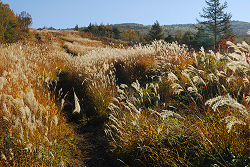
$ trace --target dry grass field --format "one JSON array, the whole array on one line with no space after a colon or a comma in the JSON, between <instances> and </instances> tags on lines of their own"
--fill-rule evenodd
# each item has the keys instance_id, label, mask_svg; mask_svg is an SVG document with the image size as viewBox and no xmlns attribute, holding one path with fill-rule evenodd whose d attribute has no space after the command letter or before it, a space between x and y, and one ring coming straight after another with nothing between
<instances>
[{"instance_id":1,"label":"dry grass field","mask_svg":"<svg viewBox=\"0 0 250 167\"><path fill-rule=\"evenodd\" d=\"M103 157L109 157L105 164L111 166L247 166L250 162L250 121L248 104L250 100L249 87L249 75L250 69L249 60L250 46L244 42L240 44L227 43L231 51L222 53L210 51L204 51L203 47L199 51L191 52L186 46L162 41L155 41L149 45L137 45L129 47L90 39L88 35L82 32L57 30L52 31L46 30L41 31L30 30L29 38L21 42L0 46L0 166L94 166L93 162L89 163L86 160L94 157L82 157L84 143L79 149L79 141L84 142L84 137L79 139L81 129L88 127L100 132L107 141L105 148L102 147ZM77 125L79 131L75 130Z\"/></svg>"}]
</instances>

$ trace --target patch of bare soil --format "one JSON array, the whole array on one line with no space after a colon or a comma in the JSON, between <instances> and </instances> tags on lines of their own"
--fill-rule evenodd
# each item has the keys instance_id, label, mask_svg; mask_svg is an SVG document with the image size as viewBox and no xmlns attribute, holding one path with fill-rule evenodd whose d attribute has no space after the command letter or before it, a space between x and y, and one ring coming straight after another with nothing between
<instances>
[{"instance_id":1,"label":"patch of bare soil","mask_svg":"<svg viewBox=\"0 0 250 167\"><path fill-rule=\"evenodd\" d=\"M110 160L110 157L107 151L108 151L108 143L102 126L98 125L89 125L78 124L74 125L78 134L76 137L77 141L77 145L80 150L81 150L81 154L77 163L77 164L73 165L73 166L94 167L111 167L113 166Z\"/></svg>"}]
</instances>

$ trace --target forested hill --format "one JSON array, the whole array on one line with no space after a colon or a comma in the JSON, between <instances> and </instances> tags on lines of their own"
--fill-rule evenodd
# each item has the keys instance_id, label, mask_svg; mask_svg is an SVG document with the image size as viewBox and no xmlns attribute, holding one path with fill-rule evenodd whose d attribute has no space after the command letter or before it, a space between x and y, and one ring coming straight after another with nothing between
<instances>
[{"instance_id":1,"label":"forested hill","mask_svg":"<svg viewBox=\"0 0 250 167\"><path fill-rule=\"evenodd\" d=\"M165 36L169 35L173 35L175 36L180 30L183 33L187 31L195 32L196 30L193 25L194 24L176 24L172 25L164 25L162 26ZM145 25L133 23L123 23L121 24L116 24L114 25L118 28L122 28L123 30L127 30L130 28L137 32L144 34L148 33L151 27L151 25ZM242 37L246 35L246 33L250 28L250 24L249 22L237 21L231 21L232 26L234 30L238 35L238 37Z\"/></svg>"}]
</instances>

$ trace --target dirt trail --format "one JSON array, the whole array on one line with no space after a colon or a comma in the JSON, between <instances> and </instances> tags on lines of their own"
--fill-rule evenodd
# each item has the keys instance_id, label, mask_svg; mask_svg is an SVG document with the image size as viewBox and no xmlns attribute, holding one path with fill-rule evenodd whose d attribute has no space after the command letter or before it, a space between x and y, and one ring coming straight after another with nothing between
<instances>
[{"instance_id":1,"label":"dirt trail","mask_svg":"<svg viewBox=\"0 0 250 167\"><path fill-rule=\"evenodd\" d=\"M76 159L77 163L70 165L73 167L110 167L115 166L110 162L112 162L109 155L107 151L108 149L108 142L102 126L101 125L87 124L85 125L81 123L76 123L73 117L73 120L72 117L72 106L66 104L64 108L64 113L65 113L69 123L72 124L77 134L76 138L77 142L77 146L81 153L80 157ZM69 102L70 100L73 105L74 101L73 94L71 93L68 98ZM65 52L71 55L73 54L66 49L68 48L62 48L66 50L65 51ZM96 41L88 40L90 41L87 46L89 45L93 46L90 44Z\"/></svg>"},{"instance_id":2,"label":"dirt trail","mask_svg":"<svg viewBox=\"0 0 250 167\"><path fill-rule=\"evenodd\" d=\"M79 163L81 163L80 166L93 167L109 167L113 165L108 161L110 160L107 153L107 145L108 145L103 128L99 125L88 125L76 124L75 127L78 134L77 138L76 139L78 140L77 143L78 148L81 150L81 158Z\"/></svg>"}]
</instances>

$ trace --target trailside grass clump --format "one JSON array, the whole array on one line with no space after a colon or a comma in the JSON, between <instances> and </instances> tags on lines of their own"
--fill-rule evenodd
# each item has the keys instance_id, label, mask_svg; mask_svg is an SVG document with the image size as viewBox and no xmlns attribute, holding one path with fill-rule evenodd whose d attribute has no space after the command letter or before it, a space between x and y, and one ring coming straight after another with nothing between
<instances>
[{"instance_id":1,"label":"trailside grass clump","mask_svg":"<svg viewBox=\"0 0 250 167\"><path fill-rule=\"evenodd\" d=\"M129 86L122 84L117 89L119 96L114 98L109 108L111 112L110 117L110 121L107 125L106 131L110 138L113 151L117 156L118 164L133 166L209 166L218 164L223 166L240 165L245 165L249 164L248 152L249 146L249 130L248 126L249 114L248 108L249 96L249 66L247 53L249 53L249 47L245 42L237 45L231 44L235 52L223 55L211 51L206 54L202 47L200 53L194 53L184 60L188 63L175 62L171 59L162 63L161 59L158 68L160 72L158 76L161 80L153 82L160 84L162 88L153 89L153 95L147 91L148 85L141 88L138 81L131 84L132 90ZM163 121L162 114L168 118L179 113L183 119L179 121L175 128L171 129L172 134L166 132L169 126L169 122ZM174 141L180 132L184 133L185 142L176 142L179 144L162 144L162 140L158 138L161 128L158 126L166 128L161 137L165 141ZM173 68L167 69L163 67L169 67L171 63ZM172 114L164 115L164 110ZM157 150L155 145L161 145ZM170 150L174 152L167 152L163 150ZM178 150L180 144L182 149ZM157 98L151 98L157 96Z\"/></svg>"},{"instance_id":2,"label":"trailside grass clump","mask_svg":"<svg viewBox=\"0 0 250 167\"><path fill-rule=\"evenodd\" d=\"M248 108L249 80L249 67L248 58L246 53L249 53L249 46L243 42L243 44L236 45L229 43L234 48L235 52L223 55L211 52L206 54L202 48L201 51L198 55L194 54L194 64L189 66L180 73L172 74L174 73L169 73L168 78L173 81L172 87L173 87L178 98L181 94L186 96L180 101L182 104L178 106L183 109L187 114L187 118L195 130L193 135L197 136L198 142L200 147L198 149L201 154L197 155L198 161L194 162L194 166L208 166L216 164L227 166L239 165L243 166L249 164L249 152L247 151L249 148L249 113ZM186 102L191 100L191 103Z\"/></svg>"},{"instance_id":3,"label":"trailside grass clump","mask_svg":"<svg viewBox=\"0 0 250 167\"><path fill-rule=\"evenodd\" d=\"M185 120L186 119L179 114L165 108L165 106L160 105L160 96L158 92L159 84L147 84L145 88L140 87L139 81L132 83L131 88L124 84L117 87L119 95L113 98L109 106L110 112L109 121L106 126L106 133L110 138L111 149L116 159L114 163L118 166L124 165L133 166L168 166L182 164L189 165L195 153L195 149L191 150L190 148L196 145L195 139L189 135L189 126L186 126Z\"/></svg>"},{"instance_id":4,"label":"trailside grass clump","mask_svg":"<svg viewBox=\"0 0 250 167\"><path fill-rule=\"evenodd\" d=\"M1 49L0 58L1 56L0 71L1 80L0 87L0 145L1 156L0 161L1 166L65 166L73 162L73 158L70 151L76 149L73 128L67 124L65 119L59 109L56 105L51 94L45 90L44 83L46 77L54 77L56 66L59 68L63 68L64 57L57 52L61 52L52 46L29 43L24 44L16 43L18 44L6 45L1 45L0 51Z\"/></svg>"}]
</instances>

